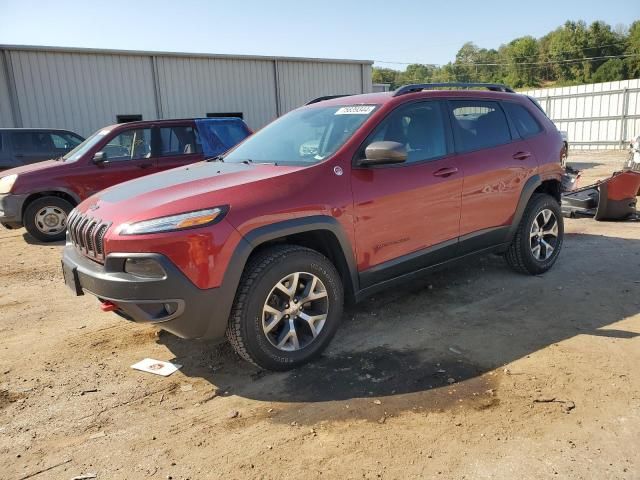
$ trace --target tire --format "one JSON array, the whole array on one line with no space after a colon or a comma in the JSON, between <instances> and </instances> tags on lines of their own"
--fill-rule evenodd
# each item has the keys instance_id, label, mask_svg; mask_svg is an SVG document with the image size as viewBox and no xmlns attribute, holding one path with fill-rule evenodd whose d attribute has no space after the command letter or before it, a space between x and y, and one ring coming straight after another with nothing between
<instances>
[{"instance_id":1,"label":"tire","mask_svg":"<svg viewBox=\"0 0 640 480\"><path fill-rule=\"evenodd\" d=\"M62 198L54 196L46 196L37 199L28 204L23 217L23 224L31 236L43 242L51 242L63 240L66 234L66 220L69 214L74 207L70 202Z\"/></svg>"},{"instance_id":2,"label":"tire","mask_svg":"<svg viewBox=\"0 0 640 480\"><path fill-rule=\"evenodd\" d=\"M564 233L564 226L560 206L554 198L547 194L535 193L530 199L513 239L505 255L508 265L516 271L524 274L539 275L549 270L555 263L562 248ZM549 223L544 223L546 212L552 212L555 222L555 239L553 235L553 224L550 217ZM553 247L551 253L547 258L548 246Z\"/></svg>"},{"instance_id":3,"label":"tire","mask_svg":"<svg viewBox=\"0 0 640 480\"><path fill-rule=\"evenodd\" d=\"M235 298L226 333L227 338L237 353L244 359L263 369L281 371L292 369L318 357L327 346L337 331L341 320L344 294L341 279L335 267L326 257L311 249L293 245L280 245L265 249L251 258L244 270ZM298 310L285 317L286 305ZM318 297L310 301L297 303L298 297L307 298ZM299 293L283 293L286 288ZM315 324L301 318L314 319ZM295 337L291 334L293 321Z\"/></svg>"}]
</instances>

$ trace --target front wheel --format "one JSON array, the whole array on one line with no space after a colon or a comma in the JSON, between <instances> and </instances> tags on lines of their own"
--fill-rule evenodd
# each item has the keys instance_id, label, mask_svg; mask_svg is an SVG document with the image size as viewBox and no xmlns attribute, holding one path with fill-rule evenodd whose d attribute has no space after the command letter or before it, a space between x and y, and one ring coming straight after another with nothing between
<instances>
[{"instance_id":1,"label":"front wheel","mask_svg":"<svg viewBox=\"0 0 640 480\"><path fill-rule=\"evenodd\" d=\"M292 245L282 245L268 248L256 254L249 262L243 274L234 303L227 330L227 337L237 353L246 360L264 369L281 371L294 368L319 356L334 336L341 320L343 301L343 286L336 268L326 257L311 249Z\"/></svg>"},{"instance_id":2,"label":"front wheel","mask_svg":"<svg viewBox=\"0 0 640 480\"><path fill-rule=\"evenodd\" d=\"M25 211L23 219L23 223L28 232L35 238L43 242L53 242L65 239L67 224L67 217L73 208L72 204L63 198L52 196L45 196L35 200L28 205Z\"/></svg>"},{"instance_id":3,"label":"front wheel","mask_svg":"<svg viewBox=\"0 0 640 480\"><path fill-rule=\"evenodd\" d=\"M541 274L549 270L555 263L562 247L564 234L564 226L559 203L552 196L545 194L534 194L526 208L513 240L505 255L506 262L516 271L536 275Z\"/></svg>"}]
</instances>

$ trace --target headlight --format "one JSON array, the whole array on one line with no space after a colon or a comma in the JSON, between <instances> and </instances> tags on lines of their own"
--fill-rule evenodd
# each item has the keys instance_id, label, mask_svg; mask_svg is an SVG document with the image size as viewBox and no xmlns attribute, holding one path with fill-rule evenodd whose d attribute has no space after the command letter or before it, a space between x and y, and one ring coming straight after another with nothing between
<instances>
[{"instance_id":1,"label":"headlight","mask_svg":"<svg viewBox=\"0 0 640 480\"><path fill-rule=\"evenodd\" d=\"M17 178L17 174L14 174L6 176L0 178L0 194L5 194L10 193L13 186Z\"/></svg>"},{"instance_id":2,"label":"headlight","mask_svg":"<svg viewBox=\"0 0 640 480\"><path fill-rule=\"evenodd\" d=\"M179 230L210 225L222 219L227 210L225 207L214 208L196 211L148 220L122 225L119 230L119 235L132 235L165 232Z\"/></svg>"}]
</instances>

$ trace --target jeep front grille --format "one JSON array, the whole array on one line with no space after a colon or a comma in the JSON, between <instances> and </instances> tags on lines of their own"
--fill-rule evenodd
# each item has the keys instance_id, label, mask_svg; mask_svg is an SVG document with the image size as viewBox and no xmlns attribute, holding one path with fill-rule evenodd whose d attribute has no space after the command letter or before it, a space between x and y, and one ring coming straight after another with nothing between
<instances>
[{"instance_id":1,"label":"jeep front grille","mask_svg":"<svg viewBox=\"0 0 640 480\"><path fill-rule=\"evenodd\" d=\"M80 252L89 257L99 261L103 261L105 256L104 253L104 237L111 223L94 218L85 213L81 213L74 209L68 218L67 227L69 240Z\"/></svg>"}]
</instances>

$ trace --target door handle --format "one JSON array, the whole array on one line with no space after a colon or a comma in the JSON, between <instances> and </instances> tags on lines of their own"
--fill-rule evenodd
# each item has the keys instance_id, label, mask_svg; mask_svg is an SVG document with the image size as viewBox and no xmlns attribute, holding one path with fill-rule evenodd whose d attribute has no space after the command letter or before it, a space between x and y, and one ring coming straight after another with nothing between
<instances>
[{"instance_id":1,"label":"door handle","mask_svg":"<svg viewBox=\"0 0 640 480\"><path fill-rule=\"evenodd\" d=\"M442 168L434 172L433 175L439 177L447 177L452 175L458 172L458 169L454 167L445 167L447 168Z\"/></svg>"},{"instance_id":2,"label":"door handle","mask_svg":"<svg viewBox=\"0 0 640 480\"><path fill-rule=\"evenodd\" d=\"M14 154L14 157L17 158L24 158L25 156L26 155L19 153Z\"/></svg>"},{"instance_id":3,"label":"door handle","mask_svg":"<svg viewBox=\"0 0 640 480\"><path fill-rule=\"evenodd\" d=\"M513 155L513 158L519 160L524 160L532 156L530 152L522 151L520 152L518 152Z\"/></svg>"},{"instance_id":4,"label":"door handle","mask_svg":"<svg viewBox=\"0 0 640 480\"><path fill-rule=\"evenodd\" d=\"M140 167L138 168L144 169L152 167L154 165L151 163L144 163L137 166Z\"/></svg>"}]
</instances>

